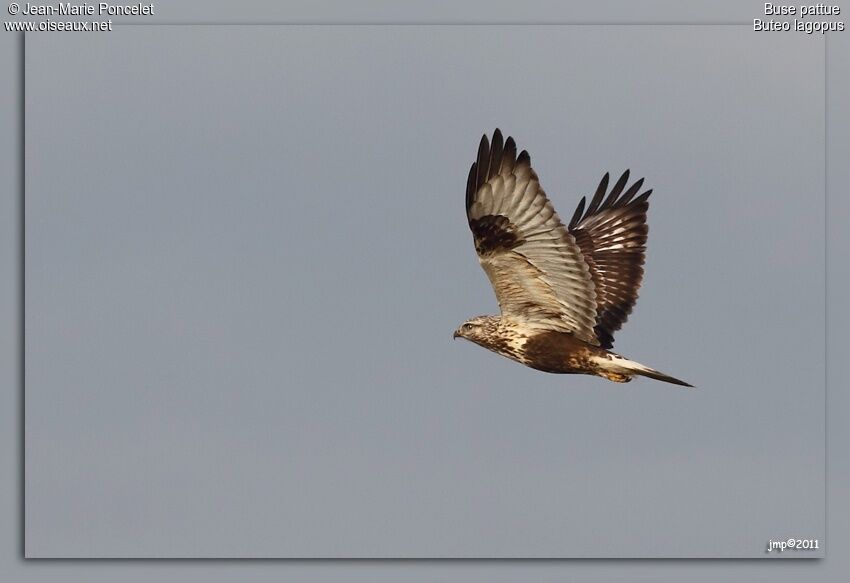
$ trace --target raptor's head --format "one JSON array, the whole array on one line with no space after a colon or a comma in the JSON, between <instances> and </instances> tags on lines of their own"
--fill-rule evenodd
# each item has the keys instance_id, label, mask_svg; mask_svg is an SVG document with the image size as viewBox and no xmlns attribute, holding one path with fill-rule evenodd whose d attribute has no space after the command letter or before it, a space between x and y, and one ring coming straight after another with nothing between
<instances>
[{"instance_id":1,"label":"raptor's head","mask_svg":"<svg viewBox=\"0 0 850 583\"><path fill-rule=\"evenodd\" d=\"M468 320L455 330L453 337L456 338L460 337L475 342L482 340L491 336L496 333L499 321L498 316L478 316Z\"/></svg>"}]
</instances>

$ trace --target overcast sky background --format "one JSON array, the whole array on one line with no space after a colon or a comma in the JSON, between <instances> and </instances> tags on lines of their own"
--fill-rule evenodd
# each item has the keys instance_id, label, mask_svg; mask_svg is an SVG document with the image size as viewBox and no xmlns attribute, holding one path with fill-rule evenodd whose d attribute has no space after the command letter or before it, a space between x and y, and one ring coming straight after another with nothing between
<instances>
[{"instance_id":1,"label":"overcast sky background","mask_svg":"<svg viewBox=\"0 0 850 583\"><path fill-rule=\"evenodd\" d=\"M823 84L822 45L796 35L753 35L744 27L135 27L104 35L30 35L27 46L26 531L28 556L762 556L768 538L823 536L823 373L824 277ZM643 379L619 386L598 379L541 374L450 337L456 325L471 315L496 312L495 300L475 256L463 211L463 190L481 133L499 126L526 148L555 207L566 218L606 171L632 170L653 188L646 280L635 312L617 338L617 351L698 385L691 391Z\"/></svg>"}]
</instances>

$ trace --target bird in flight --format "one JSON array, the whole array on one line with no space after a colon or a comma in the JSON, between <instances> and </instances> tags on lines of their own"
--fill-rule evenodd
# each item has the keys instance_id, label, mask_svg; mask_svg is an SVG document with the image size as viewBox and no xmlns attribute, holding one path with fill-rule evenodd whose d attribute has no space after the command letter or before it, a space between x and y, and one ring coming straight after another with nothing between
<instances>
[{"instance_id":1,"label":"bird in flight","mask_svg":"<svg viewBox=\"0 0 850 583\"><path fill-rule=\"evenodd\" d=\"M647 233L646 216L651 189L639 194L645 180L640 179L626 189L629 179L628 169L608 192L609 176L606 172L589 204L582 198L568 225L564 225L545 194L525 150L518 153L512 136L505 141L497 128L490 143L485 134L481 139L477 159L470 169L466 193L466 213L480 263L492 285L500 307L501 316L479 316L466 321L453 334L537 370L551 373L596 375L615 382L628 382L637 375L688 387L692 385L612 352L613 338L633 309L643 276Z\"/></svg>"}]
</instances>

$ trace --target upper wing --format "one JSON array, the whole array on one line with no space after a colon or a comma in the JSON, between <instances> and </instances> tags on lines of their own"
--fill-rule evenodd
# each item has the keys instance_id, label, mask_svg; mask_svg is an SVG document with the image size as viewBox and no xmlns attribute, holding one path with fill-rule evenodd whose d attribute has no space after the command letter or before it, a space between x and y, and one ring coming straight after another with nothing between
<instances>
[{"instance_id":1,"label":"upper wing","mask_svg":"<svg viewBox=\"0 0 850 583\"><path fill-rule=\"evenodd\" d=\"M636 302L644 271L645 251L648 230L646 216L651 189L635 197L645 181L640 179L624 192L629 176L627 169L603 201L609 183L609 174L605 174L589 206L585 209L585 197L581 200L569 225L569 230L580 247L589 267L596 291L597 313L596 333L603 348L610 348L613 344L613 333L619 329L626 320Z\"/></svg>"},{"instance_id":2,"label":"upper wing","mask_svg":"<svg viewBox=\"0 0 850 583\"><path fill-rule=\"evenodd\" d=\"M580 249L560 220L539 184L537 176L531 167L529 154L523 150L517 158L515 141L509 137L503 145L501 132L496 129L491 146L486 135L481 138L477 161L471 166L466 193L466 210L480 262L493 287L503 315L521 318L542 328L568 332L585 341L599 344L594 329L596 322L596 306L593 281Z\"/></svg>"}]
</instances>

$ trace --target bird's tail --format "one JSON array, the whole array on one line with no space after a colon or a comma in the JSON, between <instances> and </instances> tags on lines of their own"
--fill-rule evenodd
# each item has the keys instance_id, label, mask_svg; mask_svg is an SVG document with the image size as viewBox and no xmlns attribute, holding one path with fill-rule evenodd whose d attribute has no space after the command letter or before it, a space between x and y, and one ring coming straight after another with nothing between
<instances>
[{"instance_id":1,"label":"bird's tail","mask_svg":"<svg viewBox=\"0 0 850 583\"><path fill-rule=\"evenodd\" d=\"M694 387L691 384L634 361L629 360L619 355L612 353L607 353L606 355L595 357L595 359L603 371L614 373L616 375L624 375L629 378L633 375L638 375L681 386L690 387Z\"/></svg>"}]
</instances>

